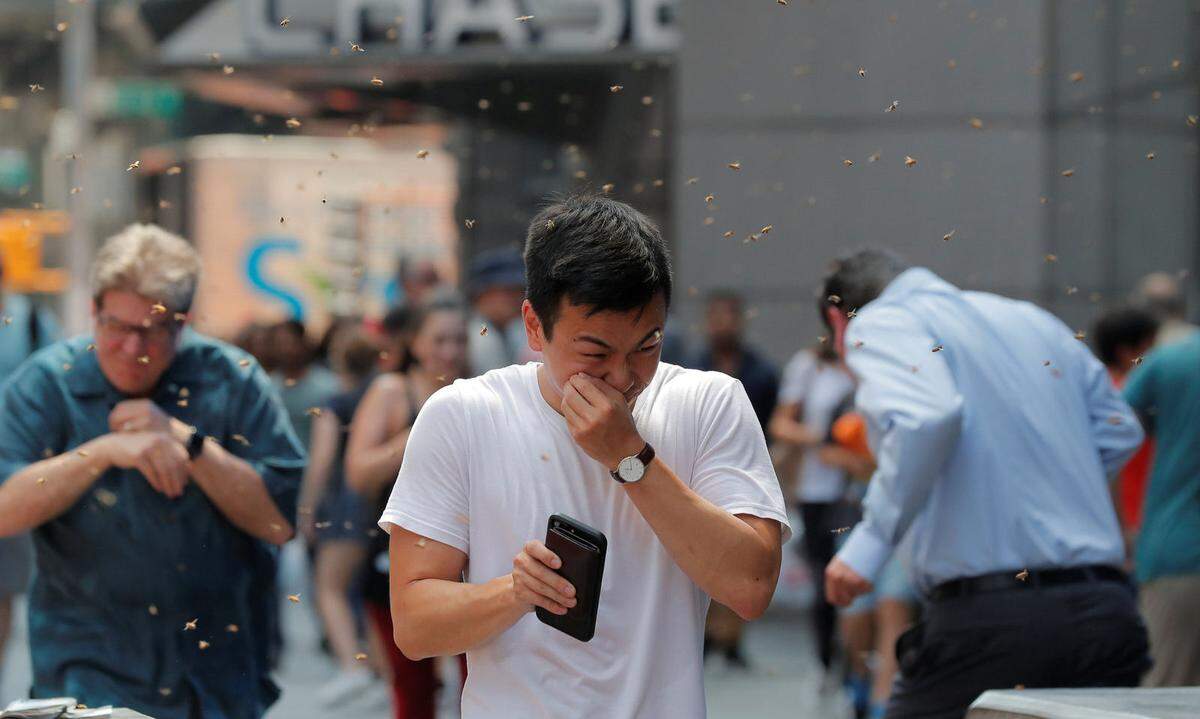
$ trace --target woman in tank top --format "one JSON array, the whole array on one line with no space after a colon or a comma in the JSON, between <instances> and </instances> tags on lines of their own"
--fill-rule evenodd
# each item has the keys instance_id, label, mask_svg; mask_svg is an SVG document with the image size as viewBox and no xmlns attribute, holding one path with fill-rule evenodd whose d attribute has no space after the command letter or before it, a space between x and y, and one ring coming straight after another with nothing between
<instances>
[{"instance_id":1,"label":"woman in tank top","mask_svg":"<svg viewBox=\"0 0 1200 719\"><path fill-rule=\"evenodd\" d=\"M373 381L355 412L347 442L345 474L348 485L363 495L371 506L377 506L374 516L380 515L402 463L409 432L420 409L434 392L464 376L466 371L467 343L464 307L456 300L444 297L412 310L405 331L410 339L411 365L406 371L383 374ZM387 535L376 529L373 536L363 591L366 607L383 645L388 648L395 719L432 719L435 715L437 682L433 659L414 662L403 656L395 646L390 615L387 564Z\"/></svg>"}]
</instances>

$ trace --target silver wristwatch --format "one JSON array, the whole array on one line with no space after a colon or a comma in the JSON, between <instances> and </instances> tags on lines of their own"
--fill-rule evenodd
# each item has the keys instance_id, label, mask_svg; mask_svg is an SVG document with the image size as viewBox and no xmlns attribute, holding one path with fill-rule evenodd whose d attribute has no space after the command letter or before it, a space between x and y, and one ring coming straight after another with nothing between
<instances>
[{"instance_id":1,"label":"silver wristwatch","mask_svg":"<svg viewBox=\"0 0 1200 719\"><path fill-rule=\"evenodd\" d=\"M636 483L642 479L648 466L655 457L655 453L650 444L646 443L643 449L636 455L630 456L621 460L616 471L611 472L612 477L618 482L623 484L630 483Z\"/></svg>"}]
</instances>

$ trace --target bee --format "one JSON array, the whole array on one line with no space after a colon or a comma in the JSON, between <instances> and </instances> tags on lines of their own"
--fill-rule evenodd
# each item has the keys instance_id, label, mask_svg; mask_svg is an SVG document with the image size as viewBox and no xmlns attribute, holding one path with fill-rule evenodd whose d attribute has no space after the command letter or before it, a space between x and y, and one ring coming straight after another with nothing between
<instances>
[{"instance_id":1,"label":"bee","mask_svg":"<svg viewBox=\"0 0 1200 719\"><path fill-rule=\"evenodd\" d=\"M911 167L917 165L917 159L910 156L905 156L904 163L906 167Z\"/></svg>"},{"instance_id":2,"label":"bee","mask_svg":"<svg viewBox=\"0 0 1200 719\"><path fill-rule=\"evenodd\" d=\"M136 160L129 164L127 168L127 172L131 171L140 167L140 160Z\"/></svg>"},{"instance_id":3,"label":"bee","mask_svg":"<svg viewBox=\"0 0 1200 719\"><path fill-rule=\"evenodd\" d=\"M951 231L943 235L942 239L946 242L950 241L954 235L956 231L952 229Z\"/></svg>"},{"instance_id":4,"label":"bee","mask_svg":"<svg viewBox=\"0 0 1200 719\"><path fill-rule=\"evenodd\" d=\"M424 149L417 151L416 156L419 159L426 159L429 155L429 151Z\"/></svg>"},{"instance_id":5,"label":"bee","mask_svg":"<svg viewBox=\"0 0 1200 719\"><path fill-rule=\"evenodd\" d=\"M286 27L290 24L291 20L290 16L284 16L279 22L279 27Z\"/></svg>"},{"instance_id":6,"label":"bee","mask_svg":"<svg viewBox=\"0 0 1200 719\"><path fill-rule=\"evenodd\" d=\"M736 161L734 162L730 162L727 166L731 169L736 171L741 169L741 163Z\"/></svg>"},{"instance_id":7,"label":"bee","mask_svg":"<svg viewBox=\"0 0 1200 719\"><path fill-rule=\"evenodd\" d=\"M382 79L377 76L373 76L370 82L372 85L378 87L384 84Z\"/></svg>"},{"instance_id":8,"label":"bee","mask_svg":"<svg viewBox=\"0 0 1200 719\"><path fill-rule=\"evenodd\" d=\"M1071 177L1075 174L1075 170L1072 168L1069 168L1061 171L1060 175L1067 178Z\"/></svg>"},{"instance_id":9,"label":"bee","mask_svg":"<svg viewBox=\"0 0 1200 719\"><path fill-rule=\"evenodd\" d=\"M198 617L185 623L184 631L193 631L197 629Z\"/></svg>"}]
</instances>

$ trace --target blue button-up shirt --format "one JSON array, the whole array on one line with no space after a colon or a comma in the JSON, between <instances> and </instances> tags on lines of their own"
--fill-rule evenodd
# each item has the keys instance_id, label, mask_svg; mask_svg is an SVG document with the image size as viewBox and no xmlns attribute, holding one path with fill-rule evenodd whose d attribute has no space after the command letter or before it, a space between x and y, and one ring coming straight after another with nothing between
<instances>
[{"instance_id":1,"label":"blue button-up shirt","mask_svg":"<svg viewBox=\"0 0 1200 719\"><path fill-rule=\"evenodd\" d=\"M1003 571L1098 564L1119 565L1123 559L1123 546L1107 482L1143 441L1138 420L1112 384L1103 366L1065 324L1035 305L990 294L960 290L923 268L909 269L896 278L849 322L846 338L847 363L860 382L855 402L867 421L869 439L878 463L864 502L864 515L838 556L860 575L872 580L902 538L913 577L923 590L952 579Z\"/></svg>"},{"instance_id":2,"label":"blue button-up shirt","mask_svg":"<svg viewBox=\"0 0 1200 719\"><path fill-rule=\"evenodd\" d=\"M254 592L256 575L273 565L274 548L234 527L193 482L179 499L171 500L156 492L137 470L111 468L68 511L33 530L38 569L29 600L29 625L35 697L72 696L87 704L127 706L159 719L254 719L279 695L265 665L263 616L270 598ZM211 436L258 471L283 515L293 521L304 454L266 374L243 351L186 330L177 354L151 399L163 410ZM0 483L29 463L65 452L108 432L108 415L125 398L103 376L87 336L48 346L22 365L0 393ZM184 630L191 620L197 620L195 630Z\"/></svg>"}]
</instances>

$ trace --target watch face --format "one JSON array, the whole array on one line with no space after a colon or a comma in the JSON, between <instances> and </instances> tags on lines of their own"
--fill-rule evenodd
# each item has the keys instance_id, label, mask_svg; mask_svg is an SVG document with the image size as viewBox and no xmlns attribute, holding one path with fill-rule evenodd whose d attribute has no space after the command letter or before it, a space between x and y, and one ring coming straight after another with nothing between
<instances>
[{"instance_id":1,"label":"watch face","mask_svg":"<svg viewBox=\"0 0 1200 719\"><path fill-rule=\"evenodd\" d=\"M627 457L620 462L618 469L618 475L626 482L635 482L639 481L644 473L645 468L642 462L636 457Z\"/></svg>"}]
</instances>

